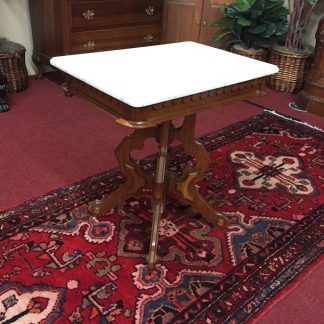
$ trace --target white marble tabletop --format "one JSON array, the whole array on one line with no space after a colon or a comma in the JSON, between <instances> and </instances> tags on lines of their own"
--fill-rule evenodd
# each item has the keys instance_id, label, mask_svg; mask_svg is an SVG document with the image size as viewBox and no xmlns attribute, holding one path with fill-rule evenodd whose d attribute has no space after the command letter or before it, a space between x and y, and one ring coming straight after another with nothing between
<instances>
[{"instance_id":1,"label":"white marble tabletop","mask_svg":"<svg viewBox=\"0 0 324 324\"><path fill-rule=\"evenodd\" d=\"M193 42L181 42L168 44L118 50L53 57L50 62L55 67L105 93L131 106L138 108L226 86L278 73L278 66L248 58L208 46Z\"/></svg>"}]
</instances>

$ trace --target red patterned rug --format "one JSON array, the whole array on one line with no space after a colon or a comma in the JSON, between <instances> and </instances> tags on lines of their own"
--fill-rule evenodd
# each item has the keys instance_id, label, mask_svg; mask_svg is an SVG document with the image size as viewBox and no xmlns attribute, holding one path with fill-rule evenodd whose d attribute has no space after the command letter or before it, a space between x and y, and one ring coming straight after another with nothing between
<instances>
[{"instance_id":1,"label":"red patterned rug","mask_svg":"<svg viewBox=\"0 0 324 324\"><path fill-rule=\"evenodd\" d=\"M229 217L231 223L226 230L213 229L202 217L189 207L170 198L159 230L160 238L158 250L160 261L155 271L149 273L145 261L150 237L151 203L148 197L131 198L119 209L98 219L92 218L87 211L86 203L115 189L123 180L117 169L94 176L55 191L0 214L1 257L0 262L0 323L212 323L245 323L301 272L307 270L307 266L319 258L323 245L320 228L324 213L324 151L324 132L267 112L201 138L212 159L212 166L198 187L210 204ZM180 147L172 150L171 171L178 172L189 161L181 153ZM154 157L149 157L142 164L144 168L154 168Z\"/></svg>"}]
</instances>

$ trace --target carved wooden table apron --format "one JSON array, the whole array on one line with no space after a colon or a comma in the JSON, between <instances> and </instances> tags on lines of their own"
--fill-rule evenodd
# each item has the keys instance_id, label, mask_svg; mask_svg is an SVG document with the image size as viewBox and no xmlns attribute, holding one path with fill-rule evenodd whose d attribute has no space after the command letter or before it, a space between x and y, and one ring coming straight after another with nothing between
<instances>
[{"instance_id":1,"label":"carved wooden table apron","mask_svg":"<svg viewBox=\"0 0 324 324\"><path fill-rule=\"evenodd\" d=\"M93 215L99 216L119 205L127 198L139 192L143 189L148 189L152 191L153 199L153 210L150 246L147 260L149 267L153 268L157 261L158 233L160 220L164 208L164 204L167 194L171 192L176 193L180 200L190 204L195 210L203 215L209 223L221 228L225 227L227 223L227 218L212 208L197 190L196 183L201 180L210 163L210 159L203 145L195 141L195 130L196 114L200 112L237 101L261 95L265 79L264 75L272 72L263 72L261 77L227 86L212 89L146 105L139 108L133 106L102 91L92 85L88 84L73 76L73 72L63 66L55 60L51 63L68 74L66 86L67 91L80 96L92 102L116 119L117 123L135 129L132 134L125 137L115 150L115 154L119 163L120 168L126 180L118 189L106 197L91 204L89 208ZM159 149L155 174L150 174L143 171L138 162L131 157L131 151L143 148L146 138L153 138L159 143ZM176 140L183 144L185 154L192 156L196 162L186 165L181 175L174 174L168 170L168 146ZM173 119L184 118L182 125L176 129L172 123ZM200 49L203 45L192 43L185 43ZM271 66L273 70L275 74L275 67Z\"/></svg>"}]
</instances>

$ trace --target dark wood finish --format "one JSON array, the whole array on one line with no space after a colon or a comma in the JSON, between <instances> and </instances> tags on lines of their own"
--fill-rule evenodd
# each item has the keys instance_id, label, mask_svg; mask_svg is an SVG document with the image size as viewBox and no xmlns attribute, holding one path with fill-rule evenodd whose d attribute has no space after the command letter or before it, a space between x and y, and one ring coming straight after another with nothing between
<instances>
[{"instance_id":1,"label":"dark wood finish","mask_svg":"<svg viewBox=\"0 0 324 324\"><path fill-rule=\"evenodd\" d=\"M99 51L130 47L135 47L144 46L148 44L148 40L144 39L146 35L151 35L154 40L154 45L156 42L160 43L160 25L138 25L140 26L124 27L107 29L87 31L88 32L77 32L72 34L71 39L72 48L71 50L72 54L85 52L85 44L93 42L95 47L94 50Z\"/></svg>"},{"instance_id":2,"label":"dark wood finish","mask_svg":"<svg viewBox=\"0 0 324 324\"><path fill-rule=\"evenodd\" d=\"M162 8L162 1L158 0L125 1L115 0L110 0L108 1L72 1L71 6L71 10L72 30L74 31L88 29L101 29L103 28L121 26L139 24L160 24ZM90 9L94 10L94 14L93 19L86 20L82 14L79 14L85 12ZM147 14L146 9L151 6L155 7L152 15Z\"/></svg>"},{"instance_id":3,"label":"dark wood finish","mask_svg":"<svg viewBox=\"0 0 324 324\"><path fill-rule=\"evenodd\" d=\"M220 6L225 3L230 4L234 0L204 0L203 9L201 15L201 25L199 37L199 42L208 45L212 45L212 37L216 34L217 28L212 26L213 21L222 17L223 16L220 10ZM225 41L221 41L215 46L222 47L225 43Z\"/></svg>"},{"instance_id":4,"label":"dark wood finish","mask_svg":"<svg viewBox=\"0 0 324 324\"><path fill-rule=\"evenodd\" d=\"M163 40L168 43L174 42L187 41L195 41L197 42L199 38L200 28L201 13L203 4L203 0L187 0L183 1L175 0L166 0L165 5L164 13L163 34Z\"/></svg>"},{"instance_id":5,"label":"dark wood finish","mask_svg":"<svg viewBox=\"0 0 324 324\"><path fill-rule=\"evenodd\" d=\"M43 74L43 65L49 65L50 60L53 56L125 48L157 44L161 43L163 0L87 0L29 0L34 49L32 59L38 69L37 77L41 78Z\"/></svg>"},{"instance_id":6,"label":"dark wood finish","mask_svg":"<svg viewBox=\"0 0 324 324\"><path fill-rule=\"evenodd\" d=\"M171 120L207 110L213 107L223 106L227 104L254 97L258 95L264 94L263 89L264 78L257 79L246 82L239 83L235 85L221 88L165 102L147 106L140 109L136 109L112 97L97 90L83 82L77 79L67 76L66 88L64 90L78 95L93 103L115 118L118 123L133 128L146 128L154 126L165 121Z\"/></svg>"},{"instance_id":7,"label":"dark wood finish","mask_svg":"<svg viewBox=\"0 0 324 324\"><path fill-rule=\"evenodd\" d=\"M149 267L153 268L157 260L158 229L161 216L163 212L165 196L170 192L175 193L181 201L188 203L205 217L208 222L220 228L224 228L228 222L226 217L212 208L199 192L196 187L196 183L201 180L209 165L210 159L204 147L195 140L195 127L196 113L244 99L249 99L263 94L265 78L261 78L222 88L184 97L177 99L136 109L115 99L72 77L68 77L66 85L68 92L78 95L92 102L116 119L119 124L136 129L132 134L124 138L115 151L121 170L126 179L125 183L108 196L89 204L89 209L93 215L99 216L119 205L128 197L139 193L144 189L153 192L153 211L150 250L147 259ZM131 152L143 148L146 138L155 138L160 146L156 170L154 174L147 173L142 170L139 163L132 158ZM175 141L183 143L185 154L192 156L195 160L194 165L188 164L181 175L176 175L169 171L167 164L168 160L167 151L170 144ZM180 117L184 117L184 121L182 126L175 128L170 121Z\"/></svg>"},{"instance_id":8,"label":"dark wood finish","mask_svg":"<svg viewBox=\"0 0 324 324\"><path fill-rule=\"evenodd\" d=\"M234 1L232 0L165 0L163 32L163 41L169 43L183 41L193 41L208 45L212 45L212 39L218 29L212 26L212 22L216 19L222 17L220 10L220 6L225 3L230 3ZM216 47L222 47L223 43L219 42Z\"/></svg>"},{"instance_id":9,"label":"dark wood finish","mask_svg":"<svg viewBox=\"0 0 324 324\"><path fill-rule=\"evenodd\" d=\"M324 16L319 22L318 28L316 34L316 44L313 61L310 73L305 82L304 88L299 94L301 101L301 105L309 112L317 114L324 117Z\"/></svg>"},{"instance_id":10,"label":"dark wood finish","mask_svg":"<svg viewBox=\"0 0 324 324\"><path fill-rule=\"evenodd\" d=\"M147 258L148 264L151 269L156 265L157 259L158 237L160 220L163 213L166 195L167 195L168 191L167 185L168 181L167 177L168 171L167 164L169 141L171 126L171 121L167 121L159 124L159 137L158 139L160 146L156 169L154 186L153 193L153 213L151 231L151 237L150 242L149 253Z\"/></svg>"}]
</instances>

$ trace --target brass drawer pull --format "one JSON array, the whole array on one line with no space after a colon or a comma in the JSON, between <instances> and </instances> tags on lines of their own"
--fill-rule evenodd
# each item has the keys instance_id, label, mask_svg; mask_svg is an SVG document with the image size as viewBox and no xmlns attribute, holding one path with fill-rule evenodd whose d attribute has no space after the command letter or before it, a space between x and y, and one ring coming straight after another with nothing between
<instances>
[{"instance_id":1,"label":"brass drawer pull","mask_svg":"<svg viewBox=\"0 0 324 324\"><path fill-rule=\"evenodd\" d=\"M144 40L146 43L151 42L153 41L154 37L152 34L147 34L144 38Z\"/></svg>"},{"instance_id":2,"label":"brass drawer pull","mask_svg":"<svg viewBox=\"0 0 324 324\"><path fill-rule=\"evenodd\" d=\"M154 6L148 6L145 10L146 14L149 16L150 16L154 15L155 11L155 10Z\"/></svg>"},{"instance_id":3,"label":"brass drawer pull","mask_svg":"<svg viewBox=\"0 0 324 324\"><path fill-rule=\"evenodd\" d=\"M84 48L89 51L91 51L95 49L95 42L93 41L89 41L84 44Z\"/></svg>"},{"instance_id":4,"label":"brass drawer pull","mask_svg":"<svg viewBox=\"0 0 324 324\"><path fill-rule=\"evenodd\" d=\"M85 11L85 13L84 11L82 15L84 16L85 20L93 20L95 15L94 11L92 8L91 10L89 9Z\"/></svg>"}]
</instances>

